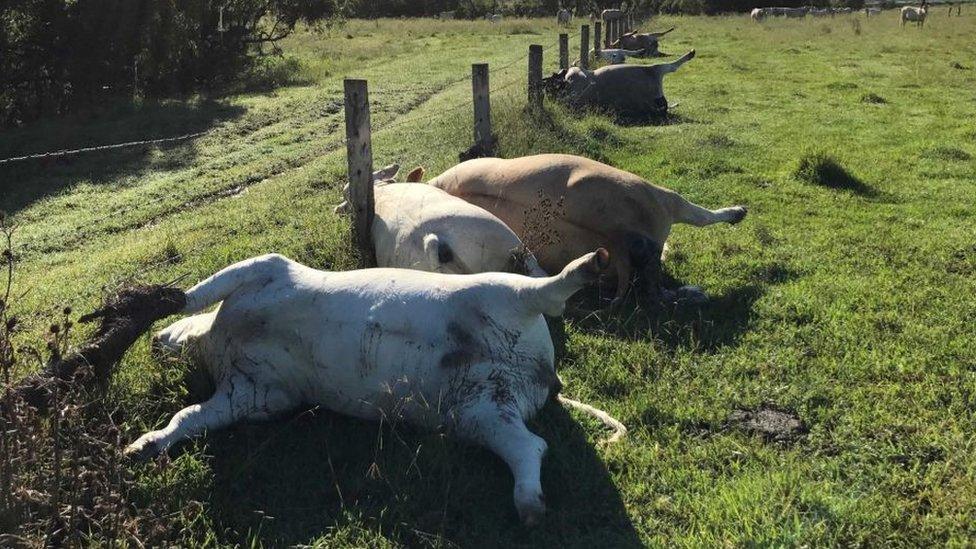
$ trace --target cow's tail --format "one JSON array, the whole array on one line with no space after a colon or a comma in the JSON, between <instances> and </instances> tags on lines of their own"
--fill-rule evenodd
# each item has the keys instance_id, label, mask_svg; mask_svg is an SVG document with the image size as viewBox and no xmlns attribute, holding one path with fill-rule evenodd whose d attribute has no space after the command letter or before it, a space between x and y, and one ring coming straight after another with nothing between
<instances>
[{"instance_id":1,"label":"cow's tail","mask_svg":"<svg viewBox=\"0 0 976 549\"><path fill-rule=\"evenodd\" d=\"M654 32L648 33L654 37L658 38L667 34L675 30L675 27L672 27L668 29L663 31L658 32Z\"/></svg>"},{"instance_id":2,"label":"cow's tail","mask_svg":"<svg viewBox=\"0 0 976 549\"><path fill-rule=\"evenodd\" d=\"M199 283L186 292L186 305L182 312L187 313L195 313L224 300L240 288L246 285L273 280L276 276L285 273L292 261L279 254L267 254L230 265Z\"/></svg>"},{"instance_id":3,"label":"cow's tail","mask_svg":"<svg viewBox=\"0 0 976 549\"><path fill-rule=\"evenodd\" d=\"M607 427L613 431L612 435L603 442L608 443L613 443L618 441L626 435L627 429L620 421L614 418L604 411L587 404L571 399L561 394L557 396L559 402L565 405L593 416Z\"/></svg>"}]
</instances>

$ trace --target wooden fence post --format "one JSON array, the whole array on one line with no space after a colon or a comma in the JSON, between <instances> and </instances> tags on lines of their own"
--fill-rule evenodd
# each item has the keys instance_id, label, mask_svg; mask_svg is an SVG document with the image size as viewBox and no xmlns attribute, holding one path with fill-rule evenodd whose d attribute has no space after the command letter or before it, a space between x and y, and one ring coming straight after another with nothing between
<instances>
[{"instance_id":1,"label":"wooden fence post","mask_svg":"<svg viewBox=\"0 0 976 549\"><path fill-rule=\"evenodd\" d=\"M528 94L529 104L531 108L536 108L541 110L542 104L542 73L543 47L540 45L529 45L528 70Z\"/></svg>"},{"instance_id":2,"label":"wooden fence post","mask_svg":"<svg viewBox=\"0 0 976 549\"><path fill-rule=\"evenodd\" d=\"M568 56L569 45L568 34L566 33L559 33L559 65L560 69L568 69L569 65Z\"/></svg>"},{"instance_id":3,"label":"wooden fence post","mask_svg":"<svg viewBox=\"0 0 976 549\"><path fill-rule=\"evenodd\" d=\"M494 147L491 126L489 83L489 64L472 64L472 84L474 115L474 136L475 148L484 154L488 154Z\"/></svg>"},{"instance_id":4,"label":"wooden fence post","mask_svg":"<svg viewBox=\"0 0 976 549\"><path fill-rule=\"evenodd\" d=\"M589 25L581 25L580 44L580 58L579 67L584 70L589 68Z\"/></svg>"},{"instance_id":5,"label":"wooden fence post","mask_svg":"<svg viewBox=\"0 0 976 549\"><path fill-rule=\"evenodd\" d=\"M602 48L602 21L595 21L594 26L594 42L593 40L595 55L595 60L599 58L599 55Z\"/></svg>"},{"instance_id":6,"label":"wooden fence post","mask_svg":"<svg viewBox=\"0 0 976 549\"><path fill-rule=\"evenodd\" d=\"M371 227L374 216L374 196L369 103L367 81L355 79L344 79L346 140L349 192L348 200L351 207L353 226L353 240L360 254L360 267L365 268L375 266L376 260L371 235Z\"/></svg>"}]
</instances>

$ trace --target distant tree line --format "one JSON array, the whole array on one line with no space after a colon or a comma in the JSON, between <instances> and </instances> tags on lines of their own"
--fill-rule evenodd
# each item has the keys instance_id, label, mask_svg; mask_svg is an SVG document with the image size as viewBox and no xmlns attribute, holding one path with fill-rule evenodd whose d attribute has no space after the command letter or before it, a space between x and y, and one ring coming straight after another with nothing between
<instances>
[{"instance_id":1,"label":"distant tree line","mask_svg":"<svg viewBox=\"0 0 976 549\"><path fill-rule=\"evenodd\" d=\"M233 82L254 59L262 44L273 43L287 36L299 22L316 23L333 21L343 17L411 17L430 16L453 10L458 18L475 18L494 13L510 16L553 16L559 8L569 8L582 17L609 8L621 8L646 13L710 14L748 11L755 7L835 4L860 8L864 0L631 0L627 2L608 0L0 0L0 128L18 125L41 116L64 113L81 104L96 104L108 96L124 94L160 97L218 88Z\"/></svg>"},{"instance_id":2,"label":"distant tree line","mask_svg":"<svg viewBox=\"0 0 976 549\"><path fill-rule=\"evenodd\" d=\"M282 39L301 21L320 21L339 16L337 0L3 0L0 4L0 126L16 125L44 115L65 113L74 105L96 102L108 95L137 91L146 96L173 95L221 85L240 71L261 44Z\"/></svg>"}]
</instances>

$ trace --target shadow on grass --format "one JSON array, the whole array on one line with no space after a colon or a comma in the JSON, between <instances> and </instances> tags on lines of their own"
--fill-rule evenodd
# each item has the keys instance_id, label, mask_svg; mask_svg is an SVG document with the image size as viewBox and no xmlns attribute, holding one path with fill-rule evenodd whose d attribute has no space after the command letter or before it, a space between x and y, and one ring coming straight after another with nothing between
<instances>
[{"instance_id":1,"label":"shadow on grass","mask_svg":"<svg viewBox=\"0 0 976 549\"><path fill-rule=\"evenodd\" d=\"M800 181L824 187L841 190L846 190L865 197L877 197L879 193L841 165L833 157L821 152L804 154L799 160L793 172L794 177Z\"/></svg>"},{"instance_id":2,"label":"shadow on grass","mask_svg":"<svg viewBox=\"0 0 976 549\"><path fill-rule=\"evenodd\" d=\"M21 129L6 130L0 140L0 159L48 152L180 136L208 130L220 122L240 117L246 109L213 101L187 102L173 101L138 105L128 102L118 105L109 111L103 110L77 114L66 118L45 120ZM188 139L164 144L137 146L42 159L33 159L0 165L0 208L12 214L47 196L58 194L80 183L98 185L128 177L137 177L151 170L172 170L189 165L196 156L196 139Z\"/></svg>"},{"instance_id":3,"label":"shadow on grass","mask_svg":"<svg viewBox=\"0 0 976 549\"><path fill-rule=\"evenodd\" d=\"M627 340L656 339L669 348L685 347L708 352L736 343L750 327L754 319L752 311L754 303L764 295L770 285L782 284L799 277L798 273L782 266L772 266L758 269L746 277L754 282L732 289L721 295L710 296L704 304L695 304L680 300L676 303L659 303L649 298L650 291L638 281L618 310L612 313L607 308L613 293L604 289L592 288L583 292L571 302L571 313L566 314L582 331L600 333ZM664 273L662 284L664 288L675 289L689 284ZM552 333L559 334L559 329L551 329Z\"/></svg>"},{"instance_id":4,"label":"shadow on grass","mask_svg":"<svg viewBox=\"0 0 976 549\"><path fill-rule=\"evenodd\" d=\"M583 427L560 405L550 402L529 426L550 445L542 470L542 481L549 511L542 525L530 530L519 525L512 498L513 482L508 467L490 452L437 435L361 421L323 411L303 413L283 423L243 425L212 436L208 445L213 452L214 490L209 508L215 527L227 536L226 542L243 542L251 535L270 547L308 543L347 527L377 531L399 546L479 546L642 547L607 468L588 439Z\"/></svg>"}]
</instances>

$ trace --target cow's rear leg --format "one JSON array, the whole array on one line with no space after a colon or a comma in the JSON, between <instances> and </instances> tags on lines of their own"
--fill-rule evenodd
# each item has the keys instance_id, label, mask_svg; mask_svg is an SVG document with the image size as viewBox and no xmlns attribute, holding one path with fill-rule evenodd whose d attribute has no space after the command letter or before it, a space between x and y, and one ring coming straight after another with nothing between
<instances>
[{"instance_id":1,"label":"cow's rear leg","mask_svg":"<svg viewBox=\"0 0 976 549\"><path fill-rule=\"evenodd\" d=\"M748 210L743 206L735 206L714 210L710 210L697 205L678 195L674 195L674 199L671 210L674 223L684 223L700 227L722 222L734 224L745 218Z\"/></svg>"},{"instance_id":2,"label":"cow's rear leg","mask_svg":"<svg viewBox=\"0 0 976 549\"><path fill-rule=\"evenodd\" d=\"M293 404L284 392L271 387L260 387L245 378L234 377L227 379L219 385L213 396L207 401L187 407L176 413L165 428L146 433L126 448L125 453L137 459L150 458L167 451L175 442L202 434L206 431L220 429L242 420L262 420L269 419L292 408Z\"/></svg>"},{"instance_id":3,"label":"cow's rear leg","mask_svg":"<svg viewBox=\"0 0 976 549\"><path fill-rule=\"evenodd\" d=\"M653 300L658 301L662 299L664 295L662 283L663 277L662 257L664 246L650 238L636 233L629 233L626 238L630 261L637 274L635 284Z\"/></svg>"},{"instance_id":4,"label":"cow's rear leg","mask_svg":"<svg viewBox=\"0 0 976 549\"><path fill-rule=\"evenodd\" d=\"M157 333L153 338L153 347L159 350L177 354L184 350L190 342L208 332L216 316L216 311L199 314L186 317L176 321Z\"/></svg>"},{"instance_id":5,"label":"cow's rear leg","mask_svg":"<svg viewBox=\"0 0 976 549\"><path fill-rule=\"evenodd\" d=\"M504 460L509 467L514 477L514 502L521 521L527 526L537 525L545 514L546 508L541 485L541 470L542 460L547 450L547 443L528 429L514 406L483 403L468 409L458 417L457 429L460 436L484 446L492 451Z\"/></svg>"}]
</instances>

